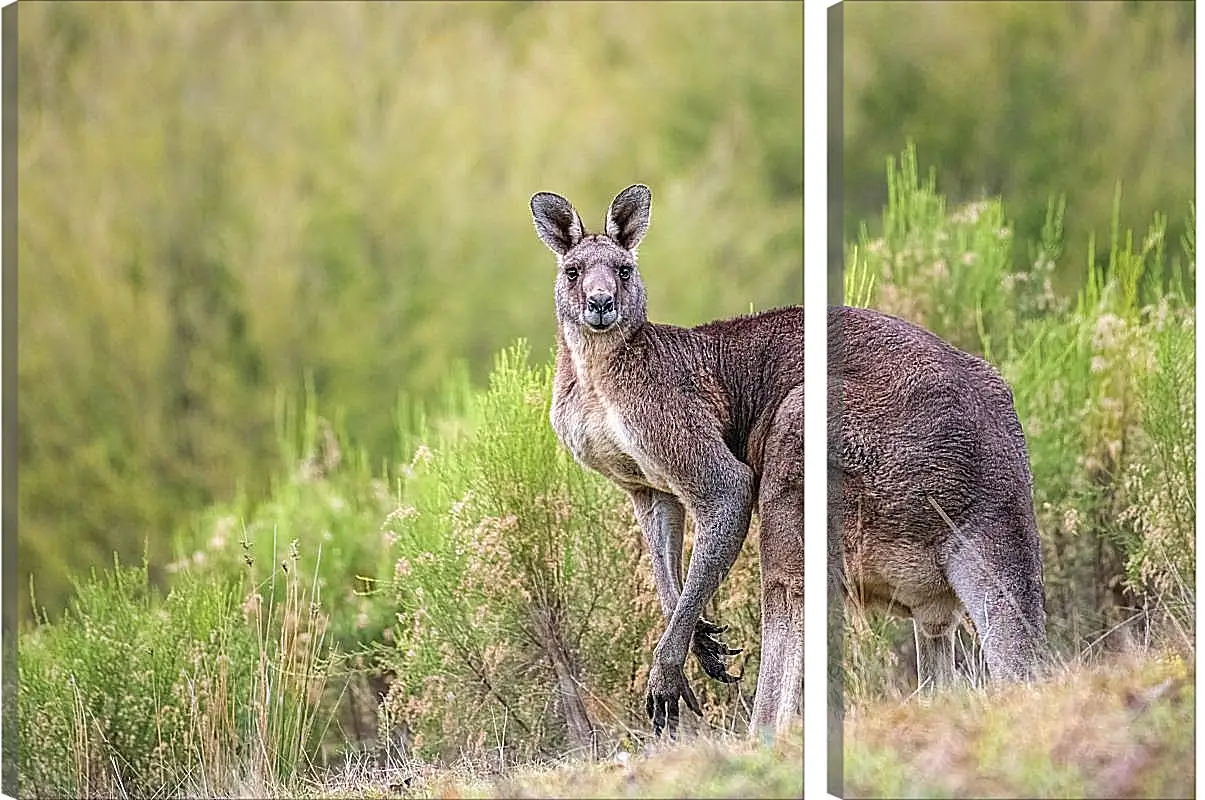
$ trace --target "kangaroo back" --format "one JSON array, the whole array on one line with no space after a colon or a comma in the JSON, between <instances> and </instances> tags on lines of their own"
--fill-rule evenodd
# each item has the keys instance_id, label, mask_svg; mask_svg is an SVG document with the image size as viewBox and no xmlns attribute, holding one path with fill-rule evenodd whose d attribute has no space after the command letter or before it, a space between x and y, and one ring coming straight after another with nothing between
<instances>
[{"instance_id":1,"label":"kangaroo back","mask_svg":"<svg viewBox=\"0 0 1205 800\"><path fill-rule=\"evenodd\" d=\"M991 673L1000 679L1031 674L1045 644L1041 554L1032 502L1032 485L1024 437L1007 384L987 362L954 348L930 332L894 317L861 308L829 309L830 377L829 467L838 477L845 581L858 600L914 617L918 632L919 670L940 683L953 659L931 651L929 639L940 639L943 650L965 606L979 631Z\"/></svg>"}]
</instances>

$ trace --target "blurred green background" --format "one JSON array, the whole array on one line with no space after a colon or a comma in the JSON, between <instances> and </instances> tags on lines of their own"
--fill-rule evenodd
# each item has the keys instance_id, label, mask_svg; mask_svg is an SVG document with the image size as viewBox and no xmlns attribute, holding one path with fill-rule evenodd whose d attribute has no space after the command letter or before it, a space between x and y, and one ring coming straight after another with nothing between
<instances>
[{"instance_id":1,"label":"blurred green background","mask_svg":"<svg viewBox=\"0 0 1205 800\"><path fill-rule=\"evenodd\" d=\"M438 402L441 384L461 363L480 385L497 350L524 336L538 360L552 345L551 256L534 235L526 202L538 189L560 192L597 228L613 194L636 180L653 187L653 227L640 252L654 319L683 324L799 301L802 293L802 3L78 3L22 4L19 21L18 509L22 616L28 615L28 578L34 573L39 605L59 609L69 592L68 574L148 555L153 576L172 556L172 538L211 502L263 496L280 466L280 409L310 381L323 411L376 462L399 460L417 402ZM1086 267L1088 232L1107 237L1116 180L1123 181L1122 226L1143 230L1155 211L1168 214L1168 240L1178 241L1193 188L1193 164L1192 3L1147 1L1076 3L848 3L844 9L844 193L847 236L864 220L874 235L886 199L885 160L911 139L953 205L1000 193L1016 226L1015 267L1027 269L1050 196L1067 195L1066 253L1054 276L1063 290L1078 287Z\"/></svg>"},{"instance_id":2,"label":"blurred green background","mask_svg":"<svg viewBox=\"0 0 1205 800\"><path fill-rule=\"evenodd\" d=\"M1118 2L853 2L844 3L844 224L847 241L864 220L877 236L887 195L884 173L885 156L898 153L908 139L916 143L923 171L937 167L938 188L954 205L1000 195L1019 236L1013 255L1016 269L1028 269L1033 253L1025 244L1039 236L1049 197L1066 195L1066 252L1055 279L1057 290L1074 290L1086 275L1089 233L1106 243L1116 180L1123 184L1122 226L1144 231L1156 210L1169 216L1168 241L1178 242L1194 189L1194 3L1145 0ZM1108 247L1096 247L1097 266L1107 265Z\"/></svg>"},{"instance_id":3,"label":"blurred green background","mask_svg":"<svg viewBox=\"0 0 1205 800\"><path fill-rule=\"evenodd\" d=\"M280 467L280 409L310 382L322 410L377 463L396 461L416 403L436 401L444 379L462 363L480 385L497 351L524 336L540 360L553 346L552 256L534 235L527 200L537 190L566 195L596 230L614 193L637 180L653 188L653 226L640 254L654 318L683 325L802 300L802 5L798 3L339 3L57 3L22 4L19 20L19 560L22 617L28 617L29 575L34 574L37 602L53 615L69 595L68 575L148 556L153 577L171 557L173 539L208 503L263 496Z\"/></svg>"}]
</instances>

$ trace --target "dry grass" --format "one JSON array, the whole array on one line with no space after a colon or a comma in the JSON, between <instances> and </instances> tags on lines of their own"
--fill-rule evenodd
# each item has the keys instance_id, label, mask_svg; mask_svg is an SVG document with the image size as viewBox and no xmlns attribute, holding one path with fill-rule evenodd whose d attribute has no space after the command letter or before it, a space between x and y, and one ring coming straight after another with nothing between
<instances>
[{"instance_id":1,"label":"dry grass","mask_svg":"<svg viewBox=\"0 0 1205 800\"><path fill-rule=\"evenodd\" d=\"M1051 680L1034 686L948 693L930 701L884 702L853 708L845 723L845 797L1189 797L1194 793L1194 669L1192 663L1174 655L1125 658L1089 666L1066 666Z\"/></svg>"},{"instance_id":2,"label":"dry grass","mask_svg":"<svg viewBox=\"0 0 1205 800\"><path fill-rule=\"evenodd\" d=\"M663 745L634 754L621 750L599 761L567 760L556 763L531 763L499 772L469 759L447 769L413 762L382 769L366 763L346 767L343 773L311 788L311 796L336 797L546 798L595 797L659 797L740 798L803 797L803 747L801 729L797 726L791 733L765 744L729 736L688 738L679 743Z\"/></svg>"}]
</instances>

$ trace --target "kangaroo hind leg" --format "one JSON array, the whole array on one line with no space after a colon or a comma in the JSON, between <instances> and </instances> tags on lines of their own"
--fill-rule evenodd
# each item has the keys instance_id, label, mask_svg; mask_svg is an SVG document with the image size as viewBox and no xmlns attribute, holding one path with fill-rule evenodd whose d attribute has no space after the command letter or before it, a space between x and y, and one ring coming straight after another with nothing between
<instances>
[{"instance_id":1,"label":"kangaroo hind leg","mask_svg":"<svg viewBox=\"0 0 1205 800\"><path fill-rule=\"evenodd\" d=\"M1047 654L1041 559L1035 526L1014 515L994 515L978 514L970 517L951 538L946 559L947 578L972 618L986 659L989 676L992 680L1024 680L1036 677Z\"/></svg>"},{"instance_id":2,"label":"kangaroo hind leg","mask_svg":"<svg viewBox=\"0 0 1205 800\"><path fill-rule=\"evenodd\" d=\"M936 602L912 609L917 662L918 691L925 694L952 686L956 678L954 655L955 634L960 615L960 604L953 597L951 602Z\"/></svg>"},{"instance_id":3,"label":"kangaroo hind leg","mask_svg":"<svg viewBox=\"0 0 1205 800\"><path fill-rule=\"evenodd\" d=\"M749 735L768 728L782 732L802 712L804 555L803 543L803 388L798 386L780 405L766 445L764 467L759 495L762 635L761 660Z\"/></svg>"}]
</instances>

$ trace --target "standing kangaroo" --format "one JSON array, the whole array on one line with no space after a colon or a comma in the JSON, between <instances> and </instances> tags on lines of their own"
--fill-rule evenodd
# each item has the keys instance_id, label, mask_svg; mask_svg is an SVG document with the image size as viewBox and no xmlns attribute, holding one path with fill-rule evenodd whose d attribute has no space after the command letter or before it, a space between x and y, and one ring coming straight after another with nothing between
<instances>
[{"instance_id":1,"label":"standing kangaroo","mask_svg":"<svg viewBox=\"0 0 1205 800\"><path fill-rule=\"evenodd\" d=\"M1046 649L1042 566L1025 441L1008 386L989 363L956 349L919 326L869 309L829 308L827 326L829 349L829 403L828 444L830 581L842 586L848 599L914 619L919 686L928 689L947 684L954 678L954 634L965 607L976 627L992 679L1023 679L1035 675Z\"/></svg>"},{"instance_id":2,"label":"standing kangaroo","mask_svg":"<svg viewBox=\"0 0 1205 800\"><path fill-rule=\"evenodd\" d=\"M638 183L617 194L606 213L604 233L588 234L575 208L559 194L537 193L530 201L537 235L556 255L557 356L550 418L559 439L580 463L599 472L628 492L652 560L654 580L666 627L653 653L645 705L656 736L664 729L676 736L680 698L698 715L702 712L683 671L689 650L712 679L733 682L722 658L739 653L716 638L725 630L701 617L704 607L728 573L746 537L755 503L761 523L762 654L750 732L766 727L782 730L801 709L803 629L803 308L785 308L686 329L648 322L644 288L637 269L636 250L650 225L650 189ZM695 522L695 540L684 582L681 575L684 514L688 510Z\"/></svg>"}]
</instances>

